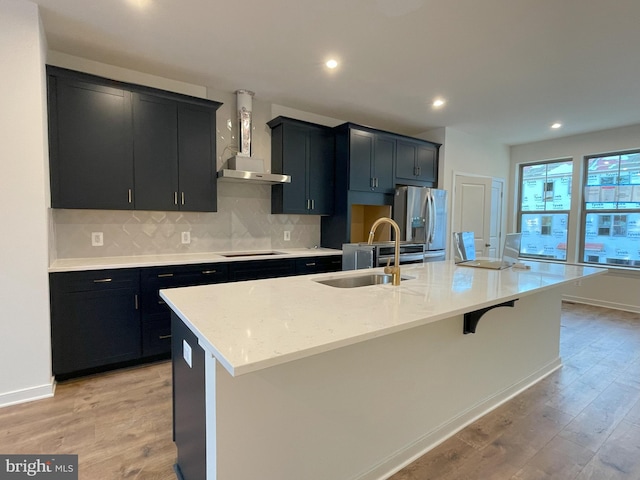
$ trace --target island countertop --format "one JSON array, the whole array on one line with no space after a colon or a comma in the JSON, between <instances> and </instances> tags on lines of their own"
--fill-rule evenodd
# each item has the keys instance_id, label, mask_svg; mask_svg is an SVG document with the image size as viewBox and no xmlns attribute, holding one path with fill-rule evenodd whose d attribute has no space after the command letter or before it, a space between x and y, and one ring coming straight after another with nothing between
<instances>
[{"instance_id":1,"label":"island countertop","mask_svg":"<svg viewBox=\"0 0 640 480\"><path fill-rule=\"evenodd\" d=\"M382 269L352 271L170 289L160 291L161 296L178 316L196 335L201 346L215 356L231 375L237 376L356 343L460 315L606 272L603 268L536 262L525 262L531 269L511 268L499 271L459 266L449 261L402 266L402 275L412 277L396 287L390 284L348 288L338 288L320 284L316 280L383 272Z\"/></svg>"}]
</instances>

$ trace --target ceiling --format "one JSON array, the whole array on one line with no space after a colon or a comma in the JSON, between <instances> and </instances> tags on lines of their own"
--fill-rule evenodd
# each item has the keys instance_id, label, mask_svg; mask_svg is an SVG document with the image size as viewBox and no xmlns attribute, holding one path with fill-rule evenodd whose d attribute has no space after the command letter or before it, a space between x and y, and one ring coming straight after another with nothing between
<instances>
[{"instance_id":1,"label":"ceiling","mask_svg":"<svg viewBox=\"0 0 640 480\"><path fill-rule=\"evenodd\" d=\"M439 127L449 127L509 145L640 123L640 0L302 0L34 0L40 6L49 49L106 63L230 92L243 88L255 91L258 100L411 135ZM341 62L336 70L328 70L323 63L331 56ZM444 107L436 110L430 104L436 96L448 100ZM552 122L563 122L560 130L549 129Z\"/></svg>"}]
</instances>

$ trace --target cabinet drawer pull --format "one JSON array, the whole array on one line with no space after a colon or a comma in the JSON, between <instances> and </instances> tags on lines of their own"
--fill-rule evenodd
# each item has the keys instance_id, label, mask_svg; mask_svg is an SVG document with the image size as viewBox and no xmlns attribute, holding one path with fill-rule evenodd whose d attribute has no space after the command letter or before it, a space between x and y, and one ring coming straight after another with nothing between
<instances>
[{"instance_id":1,"label":"cabinet drawer pull","mask_svg":"<svg viewBox=\"0 0 640 480\"><path fill-rule=\"evenodd\" d=\"M178 192L176 192L178 191L174 192L174 204L177 205L178 205Z\"/></svg>"},{"instance_id":2,"label":"cabinet drawer pull","mask_svg":"<svg viewBox=\"0 0 640 480\"><path fill-rule=\"evenodd\" d=\"M206 275L210 274L214 274L217 273L217 270L206 270L202 271L202 274Z\"/></svg>"},{"instance_id":3,"label":"cabinet drawer pull","mask_svg":"<svg viewBox=\"0 0 640 480\"><path fill-rule=\"evenodd\" d=\"M161 340L168 339L172 337L172 335L170 334L168 335L160 335L158 338Z\"/></svg>"},{"instance_id":4,"label":"cabinet drawer pull","mask_svg":"<svg viewBox=\"0 0 640 480\"><path fill-rule=\"evenodd\" d=\"M128 189L128 203L132 204L132 189Z\"/></svg>"},{"instance_id":5,"label":"cabinet drawer pull","mask_svg":"<svg viewBox=\"0 0 640 480\"><path fill-rule=\"evenodd\" d=\"M184 205L185 205L185 196L184 192L181 192L181 204Z\"/></svg>"},{"instance_id":6,"label":"cabinet drawer pull","mask_svg":"<svg viewBox=\"0 0 640 480\"><path fill-rule=\"evenodd\" d=\"M173 277L174 274L172 273L166 273L162 274L158 274L157 277L158 278L164 278Z\"/></svg>"},{"instance_id":7,"label":"cabinet drawer pull","mask_svg":"<svg viewBox=\"0 0 640 480\"><path fill-rule=\"evenodd\" d=\"M104 283L111 282L112 280L112 278L105 278L101 279L94 279L93 282L96 283Z\"/></svg>"},{"instance_id":8,"label":"cabinet drawer pull","mask_svg":"<svg viewBox=\"0 0 640 480\"><path fill-rule=\"evenodd\" d=\"M310 263L306 263L306 266L316 266L316 262L312 262Z\"/></svg>"},{"instance_id":9,"label":"cabinet drawer pull","mask_svg":"<svg viewBox=\"0 0 640 480\"><path fill-rule=\"evenodd\" d=\"M134 296L135 310L138 310L139 308L139 301L138 296L136 293Z\"/></svg>"}]
</instances>

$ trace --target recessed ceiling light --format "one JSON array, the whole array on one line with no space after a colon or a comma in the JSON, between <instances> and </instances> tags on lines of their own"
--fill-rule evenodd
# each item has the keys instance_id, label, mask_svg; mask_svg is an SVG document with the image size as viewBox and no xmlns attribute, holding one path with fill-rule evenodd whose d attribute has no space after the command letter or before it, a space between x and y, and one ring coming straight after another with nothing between
<instances>
[{"instance_id":1,"label":"recessed ceiling light","mask_svg":"<svg viewBox=\"0 0 640 480\"><path fill-rule=\"evenodd\" d=\"M556 122L551 125L552 130L553 129L558 129L562 127L562 123Z\"/></svg>"},{"instance_id":2,"label":"recessed ceiling light","mask_svg":"<svg viewBox=\"0 0 640 480\"><path fill-rule=\"evenodd\" d=\"M329 59L325 64L328 68L333 69L337 67L338 65L338 64L337 60L333 59Z\"/></svg>"},{"instance_id":3,"label":"recessed ceiling light","mask_svg":"<svg viewBox=\"0 0 640 480\"><path fill-rule=\"evenodd\" d=\"M434 108L438 108L442 107L446 103L444 99L440 98L438 98L433 101L432 105Z\"/></svg>"}]
</instances>

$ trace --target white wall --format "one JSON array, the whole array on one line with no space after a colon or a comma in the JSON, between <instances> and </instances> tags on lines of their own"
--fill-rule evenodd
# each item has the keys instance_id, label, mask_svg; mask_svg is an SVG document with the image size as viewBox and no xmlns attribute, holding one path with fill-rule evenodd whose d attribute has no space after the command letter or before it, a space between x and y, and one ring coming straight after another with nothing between
<instances>
[{"instance_id":1,"label":"white wall","mask_svg":"<svg viewBox=\"0 0 640 480\"><path fill-rule=\"evenodd\" d=\"M589 155L640 148L640 124L618 128L521 145L511 147L511 186L513 194L510 202L509 223L515 226L517 210L516 191L514 184L521 163L567 158L574 161L573 185L581 185L583 176L583 158ZM610 269L607 275L597 277L579 286L568 287L565 291L565 298L570 300L624 310L640 312L640 272L620 269ZM572 199L572 212L569 225L567 257L569 262L579 262L578 241L580 230L581 195L574 195Z\"/></svg>"},{"instance_id":2,"label":"white wall","mask_svg":"<svg viewBox=\"0 0 640 480\"><path fill-rule=\"evenodd\" d=\"M36 4L13 0L0 0L0 62L3 72L0 79L0 191L4 200L0 209L0 223L4 231L0 238L0 303L2 310L0 321L0 406L51 395L53 391L51 372L49 307L47 270L48 264L48 185L44 59L46 48Z\"/></svg>"},{"instance_id":3,"label":"white wall","mask_svg":"<svg viewBox=\"0 0 640 480\"><path fill-rule=\"evenodd\" d=\"M440 149L438 183L438 187L449 191L448 200L449 216L448 221L447 238L451 238L451 232L454 192L454 178L456 174L485 176L504 180L505 189L503 193L502 209L505 213L502 220L501 231L506 232L507 222L507 200L509 196L509 182L507 177L510 169L509 148L503 144L473 136L453 128L448 127L427 131L417 137L443 144Z\"/></svg>"}]
</instances>

